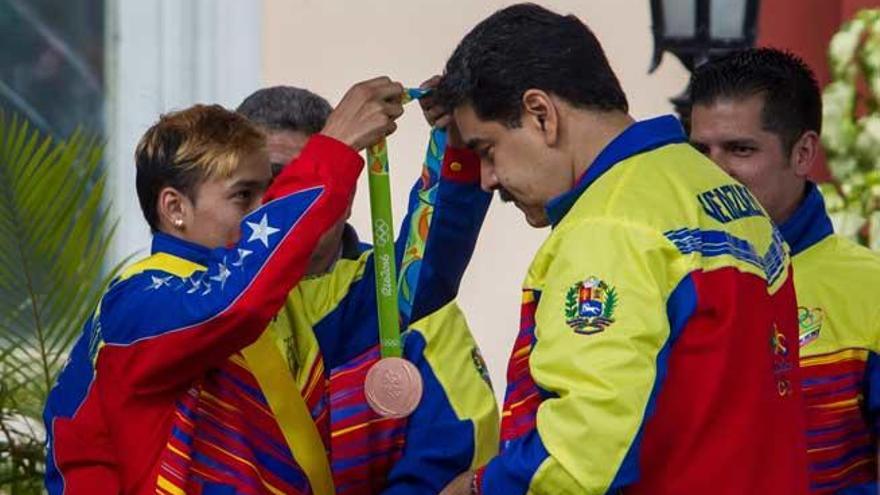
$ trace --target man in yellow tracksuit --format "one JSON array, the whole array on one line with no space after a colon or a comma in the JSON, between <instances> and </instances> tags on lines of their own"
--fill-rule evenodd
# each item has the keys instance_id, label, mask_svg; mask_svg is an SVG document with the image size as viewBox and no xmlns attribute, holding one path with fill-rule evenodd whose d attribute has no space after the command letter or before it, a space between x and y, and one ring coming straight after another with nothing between
<instances>
[{"instance_id":1,"label":"man in yellow tracksuit","mask_svg":"<svg viewBox=\"0 0 880 495\"><path fill-rule=\"evenodd\" d=\"M533 227L552 226L552 231L536 255L524 282L520 330L509 364L499 454L484 467L454 480L443 494L707 494L800 494L806 491L806 460L803 451L803 408L797 364L797 316L788 255L780 235L749 191L688 145L678 120L670 116L636 122L630 117L625 96L594 34L576 17L559 15L531 3L500 9L468 33L449 60L436 96L453 113L463 138L481 156L482 186L515 203Z\"/></svg>"},{"instance_id":2,"label":"man in yellow tracksuit","mask_svg":"<svg viewBox=\"0 0 880 495\"><path fill-rule=\"evenodd\" d=\"M835 233L818 188L807 179L818 153L823 108L818 85L810 68L795 55L772 49L751 49L707 64L694 73L691 141L716 163L751 189L776 223L791 248L797 297L804 398L807 406L806 430L811 492L823 494L877 494L877 422L880 405L880 256Z\"/></svg>"}]
</instances>

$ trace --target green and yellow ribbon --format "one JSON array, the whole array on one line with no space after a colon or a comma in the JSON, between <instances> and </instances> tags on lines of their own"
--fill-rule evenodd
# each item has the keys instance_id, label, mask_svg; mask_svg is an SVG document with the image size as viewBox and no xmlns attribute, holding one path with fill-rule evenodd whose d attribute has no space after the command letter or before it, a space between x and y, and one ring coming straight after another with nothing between
<instances>
[{"instance_id":1,"label":"green and yellow ribbon","mask_svg":"<svg viewBox=\"0 0 880 495\"><path fill-rule=\"evenodd\" d=\"M369 189L374 250L375 280L376 287L379 327L381 357L402 357L402 351L398 299L398 283L396 266L393 222L387 142L384 138L367 149ZM405 90L401 100L404 104L424 96L429 91L415 88Z\"/></svg>"}]
</instances>

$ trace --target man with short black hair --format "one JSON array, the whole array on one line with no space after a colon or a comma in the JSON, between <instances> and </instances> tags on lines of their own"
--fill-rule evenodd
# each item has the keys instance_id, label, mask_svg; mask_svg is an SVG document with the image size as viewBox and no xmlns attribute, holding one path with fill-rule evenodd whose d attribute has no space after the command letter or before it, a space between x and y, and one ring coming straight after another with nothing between
<instances>
[{"instance_id":1,"label":"man with short black hair","mask_svg":"<svg viewBox=\"0 0 880 495\"><path fill-rule=\"evenodd\" d=\"M807 408L807 443L811 488L814 493L877 493L877 424L880 405L880 256L834 233L819 190L807 177L818 155L822 115L821 93L814 75L804 61L791 53L765 48L743 51L704 65L695 72L691 85L693 102L691 140L696 147L751 190L777 224L791 249L800 329L800 359L804 397Z\"/></svg>"},{"instance_id":2,"label":"man with short black hair","mask_svg":"<svg viewBox=\"0 0 880 495\"><path fill-rule=\"evenodd\" d=\"M467 34L450 58L436 95L440 104L451 109L464 141L480 155L483 188L497 191L523 211L532 227L554 226L534 260L524 283L521 329L510 359L502 426L502 452L474 474L460 477L446 488L444 494L598 494L615 493L664 495L805 493L806 487L802 402L797 365L797 316L788 259L781 238L749 192L690 147L678 121L670 115L636 123L628 114L627 99L594 34L577 17L559 15L530 3L498 10Z\"/></svg>"}]
</instances>

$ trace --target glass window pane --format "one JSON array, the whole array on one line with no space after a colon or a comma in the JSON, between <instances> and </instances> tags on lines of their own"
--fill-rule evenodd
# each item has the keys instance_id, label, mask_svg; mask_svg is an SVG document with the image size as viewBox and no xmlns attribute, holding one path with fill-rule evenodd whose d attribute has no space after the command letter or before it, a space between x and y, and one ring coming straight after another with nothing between
<instances>
[{"instance_id":1,"label":"glass window pane","mask_svg":"<svg viewBox=\"0 0 880 495\"><path fill-rule=\"evenodd\" d=\"M7 0L0 3L0 46L12 48L0 50L0 108L23 115L43 130L61 138L66 137L80 126L93 133L102 133L104 81L104 0Z\"/></svg>"},{"instance_id":2,"label":"glass window pane","mask_svg":"<svg viewBox=\"0 0 880 495\"><path fill-rule=\"evenodd\" d=\"M747 0L713 0L711 3L710 16L710 35L712 39L738 39L742 37L745 20Z\"/></svg>"},{"instance_id":3,"label":"glass window pane","mask_svg":"<svg viewBox=\"0 0 880 495\"><path fill-rule=\"evenodd\" d=\"M663 0L664 18L666 30L667 37L693 38L696 33L696 0Z\"/></svg>"}]
</instances>

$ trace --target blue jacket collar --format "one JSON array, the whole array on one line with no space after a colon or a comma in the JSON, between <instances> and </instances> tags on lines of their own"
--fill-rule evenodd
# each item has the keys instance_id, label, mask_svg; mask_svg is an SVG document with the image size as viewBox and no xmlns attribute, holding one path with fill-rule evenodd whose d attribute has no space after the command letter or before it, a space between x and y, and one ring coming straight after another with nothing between
<instances>
[{"instance_id":1,"label":"blue jacket collar","mask_svg":"<svg viewBox=\"0 0 880 495\"><path fill-rule=\"evenodd\" d=\"M658 148L669 144L686 142L687 138L678 119L670 115L666 115L632 124L604 148L571 190L551 200L545 207L549 218L554 227L558 224L580 197L587 188L614 165L619 162L638 154Z\"/></svg>"},{"instance_id":2,"label":"blue jacket collar","mask_svg":"<svg viewBox=\"0 0 880 495\"><path fill-rule=\"evenodd\" d=\"M160 232L155 232L153 236L151 254L164 253L173 255L199 264L206 265L211 256L212 249Z\"/></svg>"},{"instance_id":3,"label":"blue jacket collar","mask_svg":"<svg viewBox=\"0 0 880 495\"><path fill-rule=\"evenodd\" d=\"M792 250L792 255L796 255L812 246L833 233L833 226L825 208L824 200L817 186L811 182L807 182L807 193L800 205L793 215L779 226L780 231Z\"/></svg>"}]
</instances>

